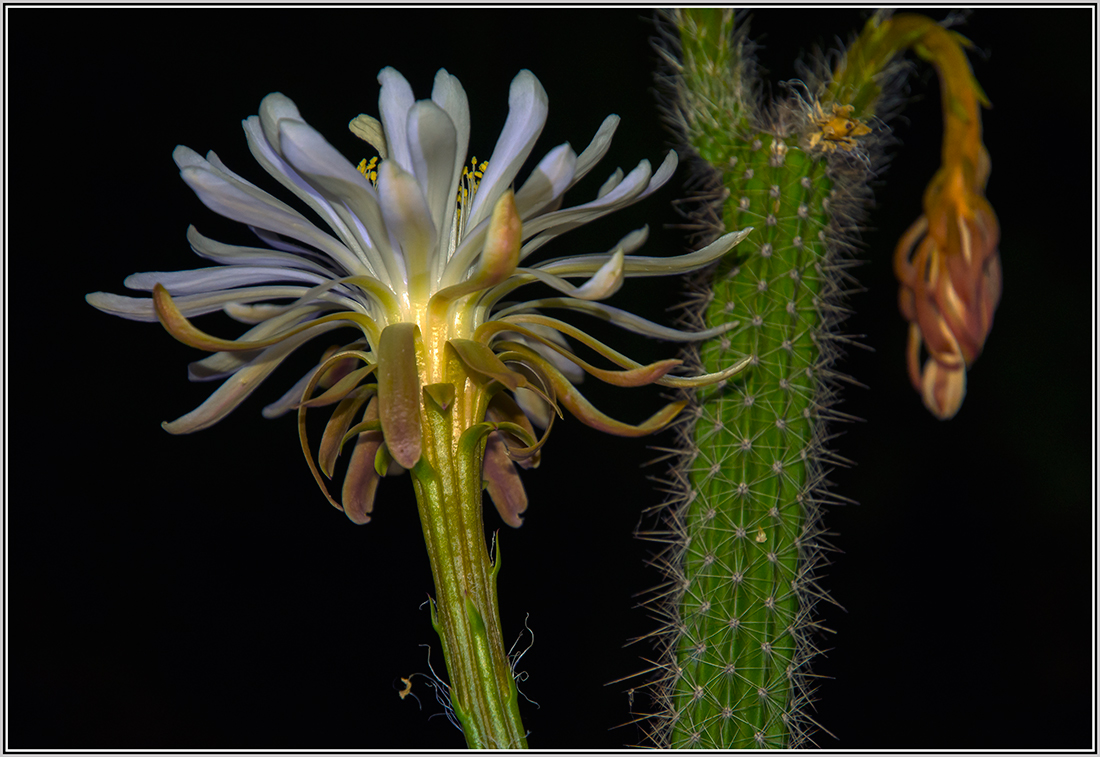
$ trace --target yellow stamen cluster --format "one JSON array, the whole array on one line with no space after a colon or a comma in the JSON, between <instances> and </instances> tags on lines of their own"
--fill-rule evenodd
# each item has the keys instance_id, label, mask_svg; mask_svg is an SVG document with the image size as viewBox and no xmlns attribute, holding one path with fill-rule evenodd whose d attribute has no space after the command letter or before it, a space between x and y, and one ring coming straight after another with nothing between
<instances>
[{"instance_id":1,"label":"yellow stamen cluster","mask_svg":"<svg viewBox=\"0 0 1100 757\"><path fill-rule=\"evenodd\" d=\"M369 160L363 159L357 167L360 173L370 180L373 185L377 186L378 176L377 171L380 157L376 156Z\"/></svg>"},{"instance_id":2,"label":"yellow stamen cluster","mask_svg":"<svg viewBox=\"0 0 1100 757\"><path fill-rule=\"evenodd\" d=\"M459 187L456 198L460 213L463 206L473 198L488 166L488 161L483 161L479 163L476 157L472 157L469 166L463 166ZM377 185L378 175L379 157L375 156L369 160L365 159L361 160L357 167L358 171L371 181L372 185Z\"/></svg>"},{"instance_id":3,"label":"yellow stamen cluster","mask_svg":"<svg viewBox=\"0 0 1100 757\"><path fill-rule=\"evenodd\" d=\"M476 192L479 183L488 167L488 161L481 161L479 165L476 157L471 157L470 167L463 167L457 200L461 206L473 197Z\"/></svg>"},{"instance_id":4,"label":"yellow stamen cluster","mask_svg":"<svg viewBox=\"0 0 1100 757\"><path fill-rule=\"evenodd\" d=\"M458 206L458 220L461 224L462 212L466 204L472 200L488 166L488 161L483 161L479 163L476 157L471 157L470 165L463 167L456 199Z\"/></svg>"}]
</instances>

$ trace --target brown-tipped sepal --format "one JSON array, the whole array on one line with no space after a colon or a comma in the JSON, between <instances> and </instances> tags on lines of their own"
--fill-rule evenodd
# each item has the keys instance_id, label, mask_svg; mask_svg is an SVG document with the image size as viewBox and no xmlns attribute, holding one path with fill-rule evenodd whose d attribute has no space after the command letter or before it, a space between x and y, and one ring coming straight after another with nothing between
<instances>
[{"instance_id":1,"label":"brown-tipped sepal","mask_svg":"<svg viewBox=\"0 0 1100 757\"><path fill-rule=\"evenodd\" d=\"M417 354L418 327L411 323L397 323L386 327L381 334L378 347L378 383L379 415L386 444L394 460L405 469L412 469L422 455L422 433L420 413L421 393Z\"/></svg>"},{"instance_id":2,"label":"brown-tipped sepal","mask_svg":"<svg viewBox=\"0 0 1100 757\"><path fill-rule=\"evenodd\" d=\"M341 498L344 512L350 520L357 524L364 524L369 522L380 477L375 468L375 459L378 451L382 444L383 436L381 431L366 431L358 436L344 480ZM377 397L372 397L364 413L364 421L378 420L378 406Z\"/></svg>"},{"instance_id":3,"label":"brown-tipped sepal","mask_svg":"<svg viewBox=\"0 0 1100 757\"><path fill-rule=\"evenodd\" d=\"M527 509L528 501L521 479L509 454L501 432L495 431L488 435L484 457L483 470L483 479L486 489L500 516L510 526L518 529L523 523L522 514Z\"/></svg>"}]
</instances>

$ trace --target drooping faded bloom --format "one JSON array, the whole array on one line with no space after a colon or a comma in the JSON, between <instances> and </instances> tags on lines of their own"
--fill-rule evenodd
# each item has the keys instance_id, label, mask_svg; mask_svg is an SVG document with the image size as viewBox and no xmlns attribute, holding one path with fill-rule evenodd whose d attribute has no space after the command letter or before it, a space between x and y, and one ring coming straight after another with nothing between
<instances>
[{"instance_id":1,"label":"drooping faded bloom","mask_svg":"<svg viewBox=\"0 0 1100 757\"><path fill-rule=\"evenodd\" d=\"M949 419L958 412L966 393L966 372L982 352L1001 293L1001 269L998 251L999 229L997 219L984 194L991 167L988 152L982 143L979 104L988 104L959 45L964 38L939 29L921 40L928 57L940 73L945 125L942 165L924 193L924 213L898 242L894 267L901 284L898 306L909 323L908 369L911 380L929 410L940 419ZM930 356L920 367L922 342Z\"/></svg>"},{"instance_id":2,"label":"drooping faded bloom","mask_svg":"<svg viewBox=\"0 0 1100 757\"><path fill-rule=\"evenodd\" d=\"M857 105L856 112L879 102L891 62L899 52L908 48L935 67L940 81L944 125L942 164L922 198L924 213L901 238L896 249L894 267L901 284L898 306L909 325L907 362L910 378L927 408L940 419L949 419L958 412L966 392L966 373L983 349L1001 293L1001 272L998 252L999 228L995 214L983 194L992 164L981 140L980 106L989 104L970 67L964 49L972 45L966 38L919 14L878 14L872 18L840 63L829 92ZM815 114L819 132L812 140L827 150L850 145L848 140L862 132L859 123L849 118L851 109L834 106L831 118L821 109ZM922 345L930 355L922 367Z\"/></svg>"},{"instance_id":3,"label":"drooping faded bloom","mask_svg":"<svg viewBox=\"0 0 1100 757\"><path fill-rule=\"evenodd\" d=\"M214 354L189 366L190 379L224 381L199 408L163 426L171 433L189 433L211 426L239 406L284 359L304 343L350 326L355 336L328 348L319 363L280 399L264 408L266 418L296 410L307 460L327 498L357 523L368 521L380 475L424 465L440 476L448 453L484 456L482 475L503 520L517 527L527 502L513 465L537 465L542 443L534 428L548 428L562 406L588 425L622 436L648 433L666 425L682 408L675 402L637 426L613 420L590 405L574 386L584 372L619 386L693 386L727 377L743 365L706 377L673 376L676 359L641 366L573 326L539 311L568 310L602 319L633 332L671 341L713 337L711 332L687 334L598 302L617 291L626 277L676 274L704 267L731 249L747 232L729 234L697 252L672 258L634 256L648 236L644 228L629 233L610 251L535 261L543 246L563 233L642 199L667 182L677 163L671 151L655 172L646 160L628 173L616 170L589 202L563 208L563 197L606 153L619 119L609 115L580 155L565 143L551 150L515 192L511 187L547 119L547 95L533 74L522 70L510 86L508 119L487 163L467 162L470 120L465 92L456 78L439 70L430 99L417 101L406 79L389 67L380 73L379 120L362 114L350 126L376 150L379 160L354 166L307 124L290 98L273 92L243 124L250 151L264 169L328 225L327 230L226 167L212 151L205 158L181 145L173 153L182 177L209 209L249 226L263 243L256 247L222 244L190 228L187 237L195 253L217 265L190 271L136 273L125 280L127 288L153 293L148 299L96 292L87 301L102 311L137 321L160 321L176 339ZM217 310L251 327L235 341L201 332L189 319ZM336 404L314 460L304 432L306 408ZM350 442L353 447L339 502L328 494L320 473L332 477L338 456ZM566 336L606 357L617 369L599 369L576 356ZM538 281L561 294L528 302L514 300L518 289Z\"/></svg>"}]
</instances>

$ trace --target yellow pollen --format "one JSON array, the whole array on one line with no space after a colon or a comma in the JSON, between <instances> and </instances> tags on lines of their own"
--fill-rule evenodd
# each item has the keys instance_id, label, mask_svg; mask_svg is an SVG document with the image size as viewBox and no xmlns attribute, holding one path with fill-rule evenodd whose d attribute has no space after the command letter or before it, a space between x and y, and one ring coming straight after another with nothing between
<instances>
[{"instance_id":1,"label":"yellow pollen","mask_svg":"<svg viewBox=\"0 0 1100 757\"><path fill-rule=\"evenodd\" d=\"M488 161L478 161L476 157L471 157L470 165L463 167L456 199L458 207L458 221L461 222L462 213L465 205L472 200L478 188L480 181L488 167Z\"/></svg>"},{"instance_id":2,"label":"yellow pollen","mask_svg":"<svg viewBox=\"0 0 1100 757\"><path fill-rule=\"evenodd\" d=\"M481 180L488 167L488 161L478 161L477 157L472 157L469 164L463 167L456 196L457 210L457 217L456 221L461 222L464 206L473 200ZM376 187L378 182L378 167L381 159L377 156L368 160L362 158L356 169Z\"/></svg>"},{"instance_id":3,"label":"yellow pollen","mask_svg":"<svg viewBox=\"0 0 1100 757\"><path fill-rule=\"evenodd\" d=\"M363 159L358 166L358 171L371 181L372 185L377 185L378 176L377 167L380 159L376 156L369 160Z\"/></svg>"}]
</instances>

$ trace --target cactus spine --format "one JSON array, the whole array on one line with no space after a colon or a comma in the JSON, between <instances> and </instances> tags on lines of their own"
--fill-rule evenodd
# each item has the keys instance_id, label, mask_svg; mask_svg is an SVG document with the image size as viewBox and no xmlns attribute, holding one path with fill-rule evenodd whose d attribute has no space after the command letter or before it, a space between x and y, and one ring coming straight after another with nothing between
<instances>
[{"instance_id":1,"label":"cactus spine","mask_svg":"<svg viewBox=\"0 0 1100 757\"><path fill-rule=\"evenodd\" d=\"M697 283L698 296L688 316L698 328L737 323L722 336L702 343L693 357L707 373L748 356L752 368L729 382L695 393L689 421L683 425L673 484L675 495L654 538L668 544L657 560L670 579L655 595L664 623L651 738L658 747L746 748L795 747L807 741L812 722L804 709L810 695L807 661L815 654L813 609L825 596L813 582L825 548L817 510L832 498L824 478L835 459L825 448L826 422L845 417L833 408L838 373L833 372L847 256L869 197L868 183L888 132L881 119L867 120L896 106L897 53L909 48L935 65L944 85L946 146L941 174L958 177L952 194L933 182L925 201L925 214L910 234L922 234L937 217L958 218L958 226L943 223L922 242L922 254L937 261L903 279L903 314L913 322L913 291L946 343L918 376L917 353L909 356L914 384L937 417L951 417L961 401L971 357L958 346L971 336L979 352L1000 292L996 221L982 196L989 160L980 143L978 104L986 102L961 52L967 40L920 15L875 16L832 73L825 71L766 108L759 104L749 42L729 9L683 9L672 14L666 57L671 69L669 118L701 165L700 222L707 236L752 226L754 231L736 251ZM973 305L951 326L929 290L956 286ZM980 240L964 271L953 249L972 249L959 241ZM959 267L954 279L932 273L937 265ZM899 261L908 262L913 240L902 240ZM919 352L922 326L915 325L911 341ZM943 229L962 228L957 239Z\"/></svg>"},{"instance_id":2,"label":"cactus spine","mask_svg":"<svg viewBox=\"0 0 1100 757\"><path fill-rule=\"evenodd\" d=\"M702 158L705 192L700 212L711 234L751 226L755 229L734 258L723 260L697 288L702 293L692 316L709 326L737 322L737 328L700 346L696 358L708 370L751 355L752 368L736 380L696 394L690 422L681 428L683 453L674 472L675 496L661 538L670 544L658 559L670 578L662 603L665 624L663 676L657 687L658 712L651 735L657 746L715 748L797 747L808 731L806 663L813 653L811 610L824 595L812 583L823 546L817 509L826 497L823 438L833 394L833 330L841 314L838 291L858 199L870 164L866 150L858 157L823 141L813 99L794 94L765 112L755 104L749 43L735 27L732 10L681 10L672 19L680 34L672 39L673 99L670 115L687 145ZM854 121L850 131L868 132Z\"/></svg>"}]
</instances>

